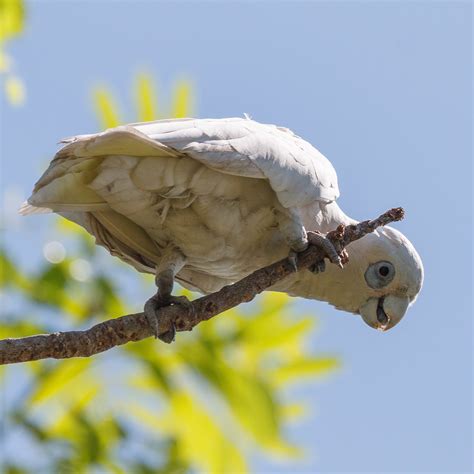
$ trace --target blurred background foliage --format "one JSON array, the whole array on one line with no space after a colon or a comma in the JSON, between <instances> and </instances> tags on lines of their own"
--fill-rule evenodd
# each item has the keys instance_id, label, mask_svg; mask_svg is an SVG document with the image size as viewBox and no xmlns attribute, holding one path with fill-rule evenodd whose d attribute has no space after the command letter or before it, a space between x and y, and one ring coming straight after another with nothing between
<instances>
[{"instance_id":1,"label":"blurred background foliage","mask_svg":"<svg viewBox=\"0 0 474 474\"><path fill-rule=\"evenodd\" d=\"M25 14L22 0L0 0L0 75L3 85L3 91L7 100L10 104L18 106L24 103L26 96L26 92L24 84L22 80L15 71L15 65L14 60L6 51L6 46L9 40L19 35L22 31L24 27L24 20Z\"/></svg>"},{"instance_id":2,"label":"blurred background foliage","mask_svg":"<svg viewBox=\"0 0 474 474\"><path fill-rule=\"evenodd\" d=\"M2 384L1 471L5 473L92 473L96 472L129 473L245 472L249 470L249 457L257 452L285 458L304 454L285 437L285 429L291 421L305 415L306 407L289 393L304 380L322 376L338 367L337 358L315 354L306 346L307 339L315 324L314 316L297 315L292 312L292 302L284 294L266 293L251 304L240 307L200 325L191 333L178 333L177 342L169 346L151 339L131 344L88 359L50 360L0 368ZM17 337L40 333L89 327L101 320L137 310L154 291L153 277L139 274L95 246L91 237L76 225L60 218L54 218L58 240L44 242L42 265L32 271L20 268L3 244L0 253L0 289L3 302L0 337ZM121 115L117 100L105 85L93 90L93 101L100 126L106 128L134 120L143 121L164 117L183 117L193 114L193 94L190 82L176 82L169 105L157 107L158 95L150 75L141 74L136 77L133 93L137 116L126 120ZM23 26L23 7L20 1L0 0L0 45L4 60L3 43L20 32ZM19 104L18 98L4 85L11 105ZM1 72L11 79L11 68Z\"/></svg>"}]
</instances>

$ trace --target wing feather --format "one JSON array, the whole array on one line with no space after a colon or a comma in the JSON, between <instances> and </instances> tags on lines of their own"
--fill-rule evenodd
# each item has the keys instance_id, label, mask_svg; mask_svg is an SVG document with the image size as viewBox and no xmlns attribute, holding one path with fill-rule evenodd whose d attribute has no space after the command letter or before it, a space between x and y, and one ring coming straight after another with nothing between
<instances>
[{"instance_id":1,"label":"wing feather","mask_svg":"<svg viewBox=\"0 0 474 474\"><path fill-rule=\"evenodd\" d=\"M339 195L336 172L329 161L311 145L285 128L262 124L249 119L233 118L229 119L187 119L180 121L161 121L131 125L151 139L191 157L211 168L224 173L260 179L268 179L283 206L288 208L304 206L318 200L328 202L336 200Z\"/></svg>"}]
</instances>

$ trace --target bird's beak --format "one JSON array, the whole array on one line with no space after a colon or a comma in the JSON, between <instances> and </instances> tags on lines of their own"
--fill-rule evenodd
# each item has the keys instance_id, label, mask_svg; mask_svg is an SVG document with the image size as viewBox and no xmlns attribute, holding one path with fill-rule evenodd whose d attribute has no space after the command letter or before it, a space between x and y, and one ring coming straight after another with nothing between
<instances>
[{"instance_id":1,"label":"bird's beak","mask_svg":"<svg viewBox=\"0 0 474 474\"><path fill-rule=\"evenodd\" d=\"M402 296L388 295L378 298L371 298L361 307L359 311L362 318L369 326L382 331L386 331L396 325L404 316L409 305L409 298Z\"/></svg>"}]
</instances>

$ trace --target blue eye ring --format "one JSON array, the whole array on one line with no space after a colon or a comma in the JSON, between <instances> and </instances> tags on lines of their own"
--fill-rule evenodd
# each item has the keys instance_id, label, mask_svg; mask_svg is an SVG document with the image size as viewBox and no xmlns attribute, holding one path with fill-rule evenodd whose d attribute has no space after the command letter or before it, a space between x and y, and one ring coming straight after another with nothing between
<instances>
[{"instance_id":1,"label":"blue eye ring","mask_svg":"<svg viewBox=\"0 0 474 474\"><path fill-rule=\"evenodd\" d=\"M395 270L394 265L387 261L379 261L369 266L364 275L365 279L370 288L378 289L382 288L388 285L393 279L395 275Z\"/></svg>"}]
</instances>

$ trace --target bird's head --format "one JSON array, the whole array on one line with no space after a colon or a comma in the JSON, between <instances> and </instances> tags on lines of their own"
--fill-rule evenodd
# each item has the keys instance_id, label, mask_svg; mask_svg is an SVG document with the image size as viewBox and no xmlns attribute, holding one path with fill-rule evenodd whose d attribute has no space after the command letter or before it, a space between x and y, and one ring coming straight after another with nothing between
<instances>
[{"instance_id":1,"label":"bird's head","mask_svg":"<svg viewBox=\"0 0 474 474\"><path fill-rule=\"evenodd\" d=\"M367 325L379 330L385 331L395 326L404 316L408 308L415 300L422 287L423 279L423 267L420 257L411 243L401 232L389 227L384 227L351 244L348 248L350 261L342 271L344 275L344 287L349 288L350 299L342 298L335 307L359 314Z\"/></svg>"}]
</instances>

